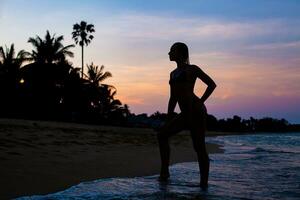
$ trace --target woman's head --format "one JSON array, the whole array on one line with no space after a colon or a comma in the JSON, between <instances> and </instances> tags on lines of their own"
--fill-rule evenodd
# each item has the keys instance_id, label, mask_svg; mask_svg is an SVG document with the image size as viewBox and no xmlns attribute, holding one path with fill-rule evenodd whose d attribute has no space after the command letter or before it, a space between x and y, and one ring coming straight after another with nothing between
<instances>
[{"instance_id":1,"label":"woman's head","mask_svg":"<svg viewBox=\"0 0 300 200\"><path fill-rule=\"evenodd\" d=\"M189 64L189 53L188 48L186 44L179 42L177 42L172 45L169 53L169 57L171 61L176 61L183 62L187 64Z\"/></svg>"}]
</instances>

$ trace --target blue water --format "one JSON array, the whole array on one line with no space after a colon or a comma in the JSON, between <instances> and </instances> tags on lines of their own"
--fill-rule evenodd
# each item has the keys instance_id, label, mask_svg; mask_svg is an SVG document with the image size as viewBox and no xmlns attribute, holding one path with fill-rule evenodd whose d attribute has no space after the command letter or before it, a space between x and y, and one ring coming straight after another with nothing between
<instances>
[{"instance_id":1,"label":"blue water","mask_svg":"<svg viewBox=\"0 0 300 200\"><path fill-rule=\"evenodd\" d=\"M69 199L75 200L88 199L92 200L97 199L111 200L112 199L131 199L136 200L145 199L149 200L160 199L192 199L215 200L257 199L276 200L280 199L295 200L300 200L300 133L287 133L283 134L268 134L233 136L220 136L211 138L207 138L207 141L223 145L225 150L225 154L210 154L211 168L209 183L209 189L206 191L201 191L198 186L199 177L198 164L194 162L176 164L171 167L171 178L169 182L161 185L157 180L158 175L144 177L128 178L117 178L101 179L90 182L81 183L63 191L42 196L40 195L18 198L24 200L32 199L37 200L45 200L52 199L56 200Z\"/></svg>"}]
</instances>

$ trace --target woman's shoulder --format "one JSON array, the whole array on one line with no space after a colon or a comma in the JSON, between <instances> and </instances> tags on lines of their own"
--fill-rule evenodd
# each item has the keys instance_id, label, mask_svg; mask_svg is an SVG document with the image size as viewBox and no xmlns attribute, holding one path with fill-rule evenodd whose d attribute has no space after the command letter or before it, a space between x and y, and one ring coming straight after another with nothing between
<instances>
[{"instance_id":1,"label":"woman's shoulder","mask_svg":"<svg viewBox=\"0 0 300 200\"><path fill-rule=\"evenodd\" d=\"M198 66L193 64L190 64L188 69L192 72L190 73L194 73L193 74L201 70L202 69Z\"/></svg>"},{"instance_id":2,"label":"woman's shoulder","mask_svg":"<svg viewBox=\"0 0 300 200\"><path fill-rule=\"evenodd\" d=\"M194 70L200 69L200 67L194 64L190 64L189 67Z\"/></svg>"},{"instance_id":3,"label":"woman's shoulder","mask_svg":"<svg viewBox=\"0 0 300 200\"><path fill-rule=\"evenodd\" d=\"M175 72L176 74L177 68L176 68L170 72L170 75L174 74Z\"/></svg>"}]
</instances>

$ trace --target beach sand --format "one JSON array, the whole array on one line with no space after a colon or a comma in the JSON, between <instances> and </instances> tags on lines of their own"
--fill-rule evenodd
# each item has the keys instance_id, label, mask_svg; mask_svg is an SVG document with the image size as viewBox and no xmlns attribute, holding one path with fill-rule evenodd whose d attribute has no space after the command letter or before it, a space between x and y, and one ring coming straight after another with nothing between
<instances>
[{"instance_id":1,"label":"beach sand","mask_svg":"<svg viewBox=\"0 0 300 200\"><path fill-rule=\"evenodd\" d=\"M86 125L82 124L55 122L24 120L0 119L0 199L9 199L22 196L51 193L63 190L81 182L94 180L102 178L117 177L129 177L153 175L159 173L160 160L156 138L156 133L150 129ZM192 147L192 143L188 132L183 132L171 138L171 163L177 163L197 160L196 155ZM209 153L222 153L223 151L217 144L207 144Z\"/></svg>"}]
</instances>

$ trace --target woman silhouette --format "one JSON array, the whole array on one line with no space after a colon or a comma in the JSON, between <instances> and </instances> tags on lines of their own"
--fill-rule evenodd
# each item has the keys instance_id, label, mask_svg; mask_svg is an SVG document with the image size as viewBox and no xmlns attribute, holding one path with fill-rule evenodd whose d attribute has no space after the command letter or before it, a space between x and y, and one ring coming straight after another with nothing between
<instances>
[{"instance_id":1,"label":"woman silhouette","mask_svg":"<svg viewBox=\"0 0 300 200\"><path fill-rule=\"evenodd\" d=\"M169 55L170 61L175 61L177 64L177 68L170 73L170 96L168 106L168 121L158 130L158 137L161 160L161 164L160 181L166 181L169 177L169 165L170 149L168 141L169 137L185 129L190 130L194 149L197 154L201 178L200 179L200 187L205 190L208 186L209 164L209 158L206 150L205 141L206 117L207 113L204 103L214 90L216 86L215 82L197 66L189 64L189 54L187 45L183 43L178 42L173 44L170 50ZM195 83L197 78L203 81L208 86L201 98L197 97L193 92ZM179 115L174 114L174 110L177 102L181 111Z\"/></svg>"}]
</instances>

